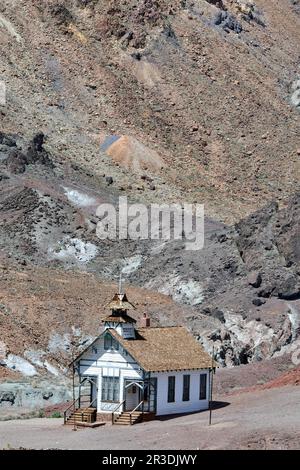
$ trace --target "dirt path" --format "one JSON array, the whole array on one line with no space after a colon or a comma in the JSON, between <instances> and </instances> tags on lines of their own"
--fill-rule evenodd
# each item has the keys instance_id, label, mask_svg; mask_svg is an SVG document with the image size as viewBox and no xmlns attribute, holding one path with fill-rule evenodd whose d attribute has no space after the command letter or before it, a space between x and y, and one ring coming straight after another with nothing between
<instances>
[{"instance_id":1,"label":"dirt path","mask_svg":"<svg viewBox=\"0 0 300 470\"><path fill-rule=\"evenodd\" d=\"M63 427L61 419L35 419L0 422L0 448L12 447L16 448L20 447L42 449L52 449L56 448L69 449L228 449L240 448L245 449L300 449L300 387L281 387L283 388L241 394L227 398L230 403L220 400L218 409L213 411L213 424L208 426L208 412L199 413L144 423L131 427L112 426L108 424L100 428L79 430L75 433L71 427Z\"/></svg>"}]
</instances>

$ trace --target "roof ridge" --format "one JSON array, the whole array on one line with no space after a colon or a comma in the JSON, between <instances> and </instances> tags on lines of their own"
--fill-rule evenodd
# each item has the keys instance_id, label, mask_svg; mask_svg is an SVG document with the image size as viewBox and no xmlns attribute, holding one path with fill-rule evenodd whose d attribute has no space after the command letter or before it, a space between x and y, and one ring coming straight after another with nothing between
<instances>
[{"instance_id":1,"label":"roof ridge","mask_svg":"<svg viewBox=\"0 0 300 470\"><path fill-rule=\"evenodd\" d=\"M163 329L180 328L185 328L186 330L186 327L182 325L173 325L171 326L157 326L143 327L136 328L139 330L144 329L142 330L157 329Z\"/></svg>"}]
</instances>

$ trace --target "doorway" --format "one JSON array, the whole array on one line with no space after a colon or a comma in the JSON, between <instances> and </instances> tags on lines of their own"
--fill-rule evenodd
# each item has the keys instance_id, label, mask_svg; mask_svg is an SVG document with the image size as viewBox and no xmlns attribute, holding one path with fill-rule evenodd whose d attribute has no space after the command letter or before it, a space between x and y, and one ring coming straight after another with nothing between
<instances>
[{"instance_id":1,"label":"doorway","mask_svg":"<svg viewBox=\"0 0 300 470\"><path fill-rule=\"evenodd\" d=\"M79 407L90 407L97 408L98 381L98 377L96 376L89 376L85 377L82 377L80 381L79 388Z\"/></svg>"},{"instance_id":2,"label":"doorway","mask_svg":"<svg viewBox=\"0 0 300 470\"><path fill-rule=\"evenodd\" d=\"M141 382L129 380L125 380L125 385L124 383L125 388L124 392L125 406L125 411L132 411L138 406L142 399L143 386Z\"/></svg>"}]
</instances>

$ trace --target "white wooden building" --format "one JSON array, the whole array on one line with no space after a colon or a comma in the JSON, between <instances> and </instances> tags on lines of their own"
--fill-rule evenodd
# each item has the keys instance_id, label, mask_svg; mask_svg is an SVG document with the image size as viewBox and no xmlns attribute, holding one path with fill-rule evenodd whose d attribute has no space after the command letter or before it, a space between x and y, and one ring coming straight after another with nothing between
<instances>
[{"instance_id":1,"label":"white wooden building","mask_svg":"<svg viewBox=\"0 0 300 470\"><path fill-rule=\"evenodd\" d=\"M150 320L145 314L140 321L141 327L136 328L136 320L128 315L128 310L136 308L128 300L126 294L116 294L108 306L111 310L111 314L104 318L104 330L75 360L73 365L79 376L80 390L76 405L77 419L89 420L86 410L95 411L92 421L104 413L110 413L115 424L133 424L139 420L156 416L178 413L188 413L207 409L209 405L212 364L211 358L191 334L183 327L150 327ZM88 401L83 405L83 395L82 390L86 389L87 382L90 386ZM72 421L72 413L66 416L66 421Z\"/></svg>"}]
</instances>

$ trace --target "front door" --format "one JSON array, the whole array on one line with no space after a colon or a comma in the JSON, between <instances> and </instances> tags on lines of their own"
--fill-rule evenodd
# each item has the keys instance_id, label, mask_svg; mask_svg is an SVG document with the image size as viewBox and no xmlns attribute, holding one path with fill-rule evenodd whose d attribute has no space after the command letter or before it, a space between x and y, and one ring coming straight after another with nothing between
<instances>
[{"instance_id":1,"label":"front door","mask_svg":"<svg viewBox=\"0 0 300 470\"><path fill-rule=\"evenodd\" d=\"M80 388L79 392L80 398L80 407L92 407L96 408L97 406L97 401L98 381L98 377L96 376L90 376L86 377L82 377L80 381Z\"/></svg>"},{"instance_id":2,"label":"front door","mask_svg":"<svg viewBox=\"0 0 300 470\"><path fill-rule=\"evenodd\" d=\"M125 410L127 411L131 411L135 409L139 404L141 401L141 394L142 390L140 386L136 383L130 381L126 381L125 386Z\"/></svg>"}]
</instances>

